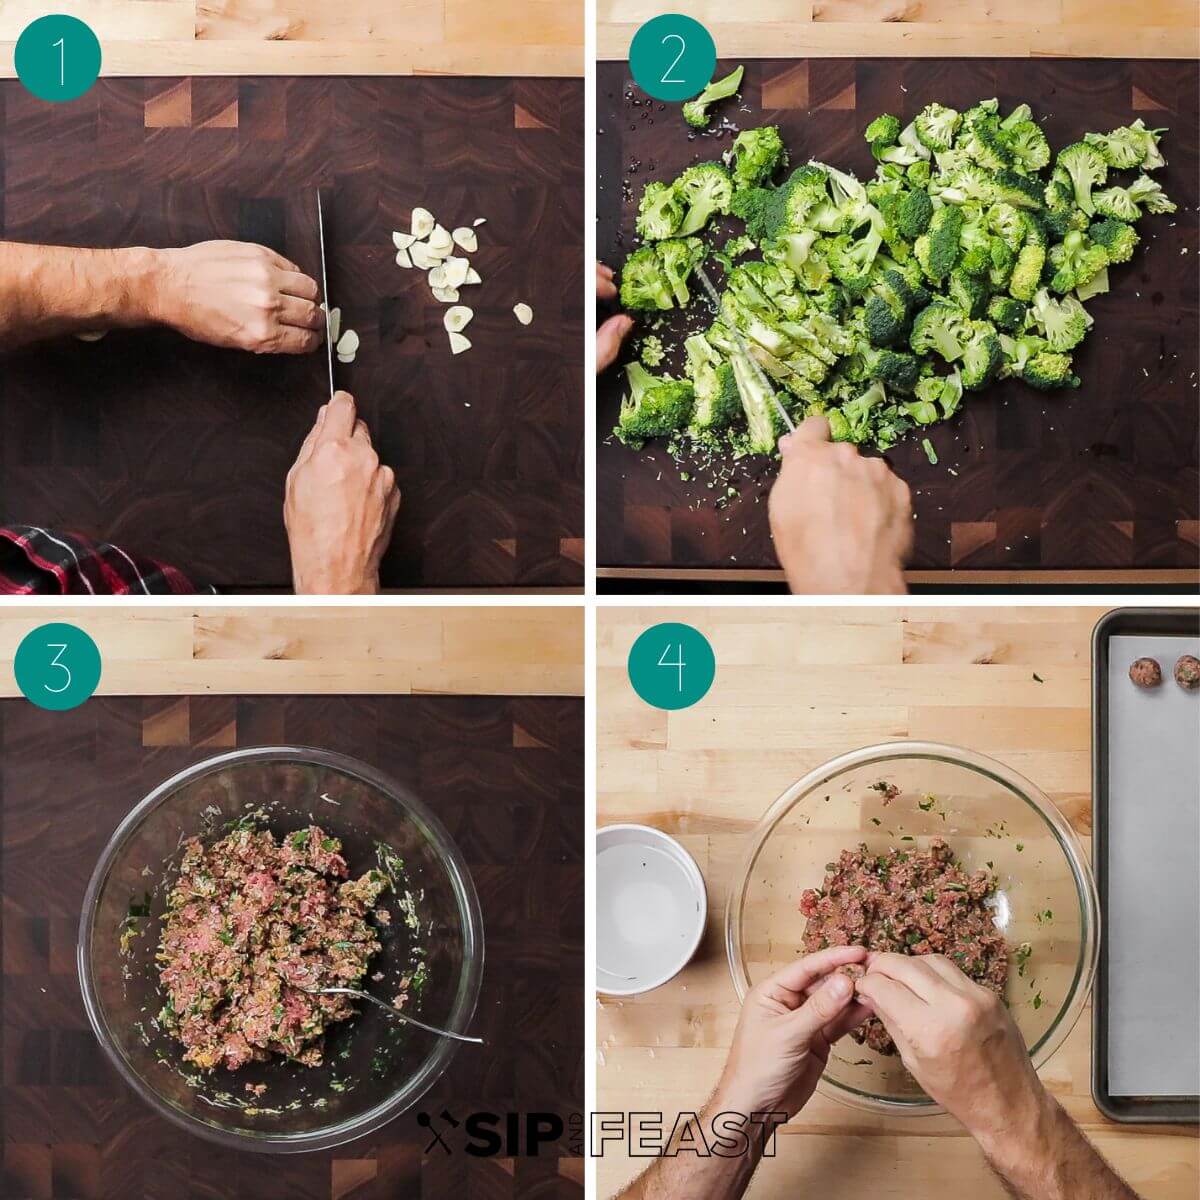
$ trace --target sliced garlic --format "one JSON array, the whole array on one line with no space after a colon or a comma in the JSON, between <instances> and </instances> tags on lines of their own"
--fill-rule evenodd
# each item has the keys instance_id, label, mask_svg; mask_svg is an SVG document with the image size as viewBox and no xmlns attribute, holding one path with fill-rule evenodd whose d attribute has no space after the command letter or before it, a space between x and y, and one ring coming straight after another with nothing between
<instances>
[{"instance_id":1,"label":"sliced garlic","mask_svg":"<svg viewBox=\"0 0 1200 1200\"><path fill-rule=\"evenodd\" d=\"M341 308L336 306L329 312L329 335L332 341L336 344L341 332Z\"/></svg>"},{"instance_id":2,"label":"sliced garlic","mask_svg":"<svg viewBox=\"0 0 1200 1200\"><path fill-rule=\"evenodd\" d=\"M358 350L360 343L359 335L353 330L347 330L336 343L336 349L339 356L346 355L353 356Z\"/></svg>"},{"instance_id":3,"label":"sliced garlic","mask_svg":"<svg viewBox=\"0 0 1200 1200\"><path fill-rule=\"evenodd\" d=\"M479 217L481 218L476 218L473 222L473 226L477 227L480 226L486 222L486 218Z\"/></svg>"},{"instance_id":4,"label":"sliced garlic","mask_svg":"<svg viewBox=\"0 0 1200 1200\"><path fill-rule=\"evenodd\" d=\"M524 303L518 303L513 308L513 312L519 322L523 325L528 326L533 321L533 311L529 305Z\"/></svg>"},{"instance_id":5,"label":"sliced garlic","mask_svg":"<svg viewBox=\"0 0 1200 1200\"><path fill-rule=\"evenodd\" d=\"M459 227L452 231L452 241L471 254L478 250L478 241L473 229L466 227Z\"/></svg>"},{"instance_id":6,"label":"sliced garlic","mask_svg":"<svg viewBox=\"0 0 1200 1200\"><path fill-rule=\"evenodd\" d=\"M465 258L452 256L444 260L444 280L439 286L451 288L458 288L466 282L470 267L469 261Z\"/></svg>"},{"instance_id":7,"label":"sliced garlic","mask_svg":"<svg viewBox=\"0 0 1200 1200\"><path fill-rule=\"evenodd\" d=\"M471 348L472 344L468 338L462 334L457 332L451 331L449 334L449 341L452 354L457 355Z\"/></svg>"},{"instance_id":8,"label":"sliced garlic","mask_svg":"<svg viewBox=\"0 0 1200 1200\"><path fill-rule=\"evenodd\" d=\"M434 217L427 209L419 207L413 209L411 220L411 233L414 240L424 239L432 233L436 224Z\"/></svg>"},{"instance_id":9,"label":"sliced garlic","mask_svg":"<svg viewBox=\"0 0 1200 1200\"><path fill-rule=\"evenodd\" d=\"M437 251L445 250L445 254L451 253L453 248L453 239L449 231L439 224L430 233L428 241L431 249Z\"/></svg>"},{"instance_id":10,"label":"sliced garlic","mask_svg":"<svg viewBox=\"0 0 1200 1200\"><path fill-rule=\"evenodd\" d=\"M451 333L459 332L469 324L474 314L471 308L461 305L455 305L447 310L444 315L443 322L445 329Z\"/></svg>"},{"instance_id":11,"label":"sliced garlic","mask_svg":"<svg viewBox=\"0 0 1200 1200\"><path fill-rule=\"evenodd\" d=\"M103 338L107 334L108 330L98 330L96 331L80 332L75 335L78 340L91 343L96 342Z\"/></svg>"},{"instance_id":12,"label":"sliced garlic","mask_svg":"<svg viewBox=\"0 0 1200 1200\"><path fill-rule=\"evenodd\" d=\"M482 280L478 272L472 267L468 271L465 281L466 284L481 284Z\"/></svg>"},{"instance_id":13,"label":"sliced garlic","mask_svg":"<svg viewBox=\"0 0 1200 1200\"><path fill-rule=\"evenodd\" d=\"M399 231L393 231L392 238L394 245L397 250L406 250L417 238L412 234L406 234Z\"/></svg>"},{"instance_id":14,"label":"sliced garlic","mask_svg":"<svg viewBox=\"0 0 1200 1200\"><path fill-rule=\"evenodd\" d=\"M401 249L396 252L395 260L397 265L406 269L411 269L414 265L408 249Z\"/></svg>"},{"instance_id":15,"label":"sliced garlic","mask_svg":"<svg viewBox=\"0 0 1200 1200\"><path fill-rule=\"evenodd\" d=\"M457 302L459 298L459 293L457 289L441 288L433 288L432 291L435 298L440 302L452 304Z\"/></svg>"},{"instance_id":16,"label":"sliced garlic","mask_svg":"<svg viewBox=\"0 0 1200 1200\"><path fill-rule=\"evenodd\" d=\"M356 356L354 355L348 355L338 354L337 356L338 362L344 365L350 365L354 363Z\"/></svg>"},{"instance_id":17,"label":"sliced garlic","mask_svg":"<svg viewBox=\"0 0 1200 1200\"><path fill-rule=\"evenodd\" d=\"M418 241L411 246L409 252L413 265L417 268L427 271L439 264L442 256L434 256L426 243Z\"/></svg>"},{"instance_id":18,"label":"sliced garlic","mask_svg":"<svg viewBox=\"0 0 1200 1200\"><path fill-rule=\"evenodd\" d=\"M445 263L441 263L428 272L427 279L431 289L435 290L444 289L449 286L446 277L446 268Z\"/></svg>"}]
</instances>

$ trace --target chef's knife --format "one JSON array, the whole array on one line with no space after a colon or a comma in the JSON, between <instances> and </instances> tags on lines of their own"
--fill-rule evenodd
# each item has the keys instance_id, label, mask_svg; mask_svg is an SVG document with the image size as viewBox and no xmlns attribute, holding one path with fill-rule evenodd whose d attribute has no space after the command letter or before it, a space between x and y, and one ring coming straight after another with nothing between
<instances>
[{"instance_id":1,"label":"chef's knife","mask_svg":"<svg viewBox=\"0 0 1200 1200\"><path fill-rule=\"evenodd\" d=\"M334 379L331 311L332 311L328 288L325 239L321 195L318 187L317 192L317 205L323 294L326 331L326 342L330 398L332 400L335 388Z\"/></svg>"},{"instance_id":2,"label":"chef's knife","mask_svg":"<svg viewBox=\"0 0 1200 1200\"><path fill-rule=\"evenodd\" d=\"M759 381L769 394L790 434L796 432L795 425L763 369L753 354L747 340L732 321L727 324L738 343L740 348L748 360ZM713 284L702 267L697 265L696 274L705 289L717 315L721 313L719 297Z\"/></svg>"}]
</instances>

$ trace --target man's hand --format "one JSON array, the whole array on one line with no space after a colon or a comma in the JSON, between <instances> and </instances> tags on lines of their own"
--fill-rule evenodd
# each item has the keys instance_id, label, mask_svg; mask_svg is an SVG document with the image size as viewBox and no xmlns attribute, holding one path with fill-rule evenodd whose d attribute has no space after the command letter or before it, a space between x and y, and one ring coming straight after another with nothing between
<instances>
[{"instance_id":1,"label":"man's hand","mask_svg":"<svg viewBox=\"0 0 1200 1200\"><path fill-rule=\"evenodd\" d=\"M598 329L596 345L597 356L596 373L603 372L615 362L620 352L622 344L633 328L634 321L625 314L618 314L608 318ZM615 301L618 296L612 269L601 263L597 263L596 287L598 300L607 303Z\"/></svg>"},{"instance_id":2,"label":"man's hand","mask_svg":"<svg viewBox=\"0 0 1200 1200\"><path fill-rule=\"evenodd\" d=\"M149 307L153 318L200 342L259 353L303 354L313 350L322 342L318 331L324 329L324 315L317 303L320 294L316 283L297 266L266 247L233 241L210 241L183 248L158 251Z\"/></svg>"},{"instance_id":3,"label":"man's hand","mask_svg":"<svg viewBox=\"0 0 1200 1200\"><path fill-rule=\"evenodd\" d=\"M998 996L973 982L945 957L870 953L865 976L856 981L856 995L883 1021L907 1068L926 1092L964 1125L1013 1195L1023 1200L1139 1200L1136 1194L1106 1163L1040 1083L1020 1033Z\"/></svg>"},{"instance_id":4,"label":"man's hand","mask_svg":"<svg viewBox=\"0 0 1200 1200\"><path fill-rule=\"evenodd\" d=\"M830 443L828 422L822 417L811 417L802 423L795 434L781 438L782 467L769 497L769 516L776 552L793 593L899 594L906 590L901 568L911 546L911 501L908 487L878 458L863 458L851 443Z\"/></svg>"},{"instance_id":5,"label":"man's hand","mask_svg":"<svg viewBox=\"0 0 1200 1200\"><path fill-rule=\"evenodd\" d=\"M353 397L340 390L320 412L287 477L284 510L292 561L294 590L298 594L342 594L379 592L379 564L389 542L401 499L391 467L381 465L365 424L357 418Z\"/></svg>"},{"instance_id":6,"label":"man's hand","mask_svg":"<svg viewBox=\"0 0 1200 1200\"><path fill-rule=\"evenodd\" d=\"M871 1015L862 1004L854 1002L854 984L837 968L866 960L867 951L859 946L833 947L797 960L756 986L746 997L726 1066L710 1107L715 1111L732 1111L748 1116L755 1112L786 1112L790 1118L807 1103L825 1067L832 1044Z\"/></svg>"},{"instance_id":7,"label":"man's hand","mask_svg":"<svg viewBox=\"0 0 1200 1200\"><path fill-rule=\"evenodd\" d=\"M885 1023L897 1046L905 1066L930 1097L958 1119L972 1135L994 1136L1032 1121L1043 1091L1020 1033L997 995L972 981L948 959L939 955L910 956L874 952L869 958L867 972L857 983L857 993Z\"/></svg>"}]
</instances>

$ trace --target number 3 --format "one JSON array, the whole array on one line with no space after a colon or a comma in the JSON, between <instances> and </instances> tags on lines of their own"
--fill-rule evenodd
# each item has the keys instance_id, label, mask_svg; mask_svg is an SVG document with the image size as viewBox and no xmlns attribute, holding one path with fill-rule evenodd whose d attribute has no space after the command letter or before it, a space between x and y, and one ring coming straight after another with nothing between
<instances>
[{"instance_id":1,"label":"number 3","mask_svg":"<svg viewBox=\"0 0 1200 1200\"><path fill-rule=\"evenodd\" d=\"M673 39L680 41L680 51L659 81L664 84L684 84L686 80L669 78L670 74L686 52L686 42L680 34L670 34L661 40L664 46L669 41Z\"/></svg>"},{"instance_id":2,"label":"number 3","mask_svg":"<svg viewBox=\"0 0 1200 1200\"><path fill-rule=\"evenodd\" d=\"M72 675L70 670L65 664L60 662L60 658L67 648L67 644L47 644L47 648L58 651L50 663L50 667L57 667L66 673L66 681L61 688L53 688L47 683L42 686L51 694L60 694L68 689L72 682Z\"/></svg>"}]
</instances>

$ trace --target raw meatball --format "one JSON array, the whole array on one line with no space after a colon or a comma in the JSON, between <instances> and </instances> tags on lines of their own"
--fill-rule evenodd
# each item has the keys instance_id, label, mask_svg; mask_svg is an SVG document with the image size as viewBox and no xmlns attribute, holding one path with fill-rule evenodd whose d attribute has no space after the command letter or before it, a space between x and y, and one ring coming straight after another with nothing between
<instances>
[{"instance_id":1,"label":"raw meatball","mask_svg":"<svg viewBox=\"0 0 1200 1200\"><path fill-rule=\"evenodd\" d=\"M1184 655L1177 660L1174 670L1174 677L1179 686L1186 690L1193 691L1200 687L1200 660L1191 655Z\"/></svg>"},{"instance_id":2,"label":"raw meatball","mask_svg":"<svg viewBox=\"0 0 1200 1200\"><path fill-rule=\"evenodd\" d=\"M1158 687L1162 681L1162 673L1158 661L1153 658L1143 657L1134 661L1129 668L1129 677L1136 686L1146 689Z\"/></svg>"}]
</instances>

